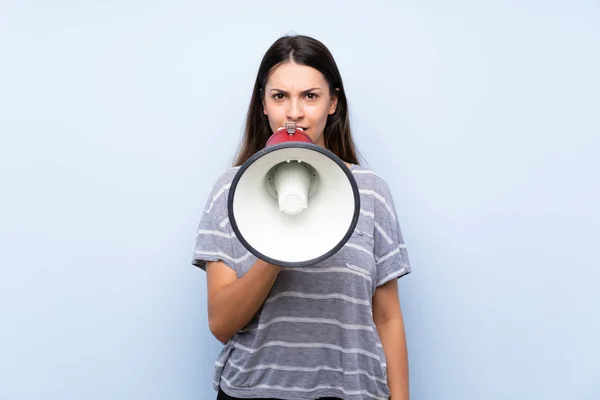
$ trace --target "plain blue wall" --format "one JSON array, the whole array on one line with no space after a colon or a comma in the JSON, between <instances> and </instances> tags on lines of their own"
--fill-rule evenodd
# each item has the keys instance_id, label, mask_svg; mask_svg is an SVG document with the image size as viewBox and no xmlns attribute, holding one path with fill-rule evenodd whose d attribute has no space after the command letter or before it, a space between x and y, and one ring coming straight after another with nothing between
<instances>
[{"instance_id":1,"label":"plain blue wall","mask_svg":"<svg viewBox=\"0 0 600 400\"><path fill-rule=\"evenodd\" d=\"M314 1L224 4L220 8L195 1L25 2L3 0L0 7L0 400L210 399L213 362L220 347L207 328L205 274L190 264L198 219L213 181L230 163L239 140L255 74L264 51L279 36L291 31L316 36L332 50L346 82L356 140L369 165L387 179L393 191L414 271L400 282L410 353L413 400L600 399L600 298L599 213L600 87L600 4L596 1L405 1L395 6L376 1L325 5Z\"/></svg>"}]
</instances>

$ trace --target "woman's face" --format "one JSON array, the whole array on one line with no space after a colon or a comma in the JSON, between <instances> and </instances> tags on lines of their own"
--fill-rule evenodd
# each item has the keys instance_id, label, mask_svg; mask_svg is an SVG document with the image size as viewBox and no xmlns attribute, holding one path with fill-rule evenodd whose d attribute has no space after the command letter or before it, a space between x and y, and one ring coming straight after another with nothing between
<instances>
[{"instance_id":1,"label":"woman's face","mask_svg":"<svg viewBox=\"0 0 600 400\"><path fill-rule=\"evenodd\" d=\"M337 98L330 95L329 86L323 75L317 70L311 67L290 62L286 62L275 68L270 74L265 89L263 104L263 113L268 116L270 128L275 132L289 122L295 122L297 127L303 128L315 144L325 147L323 133L327 120L327 116L335 112L337 104Z\"/></svg>"}]
</instances>

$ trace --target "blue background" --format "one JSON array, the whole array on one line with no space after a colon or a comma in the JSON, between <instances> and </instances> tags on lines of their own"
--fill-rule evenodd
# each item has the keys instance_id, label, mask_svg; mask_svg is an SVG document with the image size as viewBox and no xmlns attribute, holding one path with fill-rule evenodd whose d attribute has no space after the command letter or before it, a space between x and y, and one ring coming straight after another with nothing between
<instances>
[{"instance_id":1,"label":"blue background","mask_svg":"<svg viewBox=\"0 0 600 400\"><path fill-rule=\"evenodd\" d=\"M596 1L489 1L315 2L221 2L221 6L195 1L3 1L0 11L0 400L140 399L210 399L213 362L220 348L207 327L205 274L190 264L198 221L213 181L232 162L240 137L255 74L265 50L282 34L293 32L315 36L331 48L345 80L356 141L369 166L386 178L393 192L414 272L399 282L409 344L412 398L441 400L552 399L600 400L600 299L599 212L600 86L600 4Z\"/></svg>"}]
</instances>

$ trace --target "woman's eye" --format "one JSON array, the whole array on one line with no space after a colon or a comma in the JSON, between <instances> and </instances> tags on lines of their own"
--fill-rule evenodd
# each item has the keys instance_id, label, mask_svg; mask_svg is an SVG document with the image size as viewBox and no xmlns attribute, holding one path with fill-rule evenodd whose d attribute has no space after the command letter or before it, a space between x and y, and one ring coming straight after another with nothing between
<instances>
[{"instance_id":1,"label":"woman's eye","mask_svg":"<svg viewBox=\"0 0 600 400\"><path fill-rule=\"evenodd\" d=\"M280 93L275 93L277 94L272 95L272 98L276 100L282 100L286 97L284 94ZM315 93L308 93L307 95L306 93L306 98L309 100L314 100L319 96Z\"/></svg>"}]
</instances>

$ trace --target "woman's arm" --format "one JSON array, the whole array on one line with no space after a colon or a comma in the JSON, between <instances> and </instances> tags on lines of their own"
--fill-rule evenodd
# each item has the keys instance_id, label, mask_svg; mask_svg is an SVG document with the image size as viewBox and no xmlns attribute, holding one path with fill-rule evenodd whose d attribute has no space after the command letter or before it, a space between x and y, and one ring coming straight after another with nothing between
<instances>
[{"instance_id":1,"label":"woman's arm","mask_svg":"<svg viewBox=\"0 0 600 400\"><path fill-rule=\"evenodd\" d=\"M264 302L270 291L281 268L259 259L243 276L238 279L235 271L220 261L216 262L208 262L206 266L208 293L208 311L209 327L213 335L221 342L226 342L250 321Z\"/></svg>"},{"instance_id":2,"label":"woman's arm","mask_svg":"<svg viewBox=\"0 0 600 400\"><path fill-rule=\"evenodd\" d=\"M408 358L406 340L403 319L398 292L397 278L392 280L377 288L373 297L373 318L382 342L383 348L387 362L387 367L388 383L391 393L391 400L409 400L409 381Z\"/></svg>"}]
</instances>

